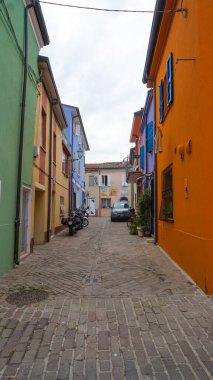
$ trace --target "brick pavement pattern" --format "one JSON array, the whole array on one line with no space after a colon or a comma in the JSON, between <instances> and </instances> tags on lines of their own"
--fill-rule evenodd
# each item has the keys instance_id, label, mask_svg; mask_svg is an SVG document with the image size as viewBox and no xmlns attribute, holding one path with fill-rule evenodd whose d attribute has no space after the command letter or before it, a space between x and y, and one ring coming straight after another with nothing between
<instances>
[{"instance_id":1,"label":"brick pavement pattern","mask_svg":"<svg viewBox=\"0 0 213 380\"><path fill-rule=\"evenodd\" d=\"M37 246L34 253L21 262L20 266L12 270L0 279L0 379L36 380L122 380L213 379L213 298L205 296L171 261L158 247L136 236L130 236L125 223L112 223L106 218L90 218L89 227L70 238L66 230L54 238L47 244ZM23 306L10 305L6 300L9 295L35 289L48 291L48 299Z\"/></svg>"}]
</instances>

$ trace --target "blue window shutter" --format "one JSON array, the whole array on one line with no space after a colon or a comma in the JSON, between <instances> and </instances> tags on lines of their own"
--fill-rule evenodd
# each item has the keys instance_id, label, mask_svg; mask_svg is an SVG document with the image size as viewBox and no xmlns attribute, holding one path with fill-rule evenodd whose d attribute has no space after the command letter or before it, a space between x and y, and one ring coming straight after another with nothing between
<instances>
[{"instance_id":1,"label":"blue window shutter","mask_svg":"<svg viewBox=\"0 0 213 380\"><path fill-rule=\"evenodd\" d=\"M164 119L164 84L163 80L161 80L159 88L159 97L160 109L159 107L160 115L160 122L162 123Z\"/></svg>"},{"instance_id":2,"label":"blue window shutter","mask_svg":"<svg viewBox=\"0 0 213 380\"><path fill-rule=\"evenodd\" d=\"M166 76L167 82L167 104L168 106L172 103L173 99L173 55L171 52L167 61L167 72Z\"/></svg>"},{"instance_id":3,"label":"blue window shutter","mask_svg":"<svg viewBox=\"0 0 213 380\"><path fill-rule=\"evenodd\" d=\"M141 169L144 169L145 156L144 153L144 146L145 145L141 146L140 151L140 165Z\"/></svg>"},{"instance_id":4,"label":"blue window shutter","mask_svg":"<svg viewBox=\"0 0 213 380\"><path fill-rule=\"evenodd\" d=\"M153 151L153 122L151 122L147 124L147 151L149 153Z\"/></svg>"}]
</instances>

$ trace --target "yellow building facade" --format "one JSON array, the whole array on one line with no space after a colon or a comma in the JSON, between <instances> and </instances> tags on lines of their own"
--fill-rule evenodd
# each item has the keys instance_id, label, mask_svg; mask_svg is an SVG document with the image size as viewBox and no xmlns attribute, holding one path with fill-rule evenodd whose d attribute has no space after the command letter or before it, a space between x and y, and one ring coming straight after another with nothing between
<instances>
[{"instance_id":1,"label":"yellow building facade","mask_svg":"<svg viewBox=\"0 0 213 380\"><path fill-rule=\"evenodd\" d=\"M213 294L213 205L212 201L213 181L212 148L213 140L212 119L213 103L212 90L213 30L212 26L213 4L212 0L206 0L205 4L199 0L165 1L156 0L156 11L173 11L162 13L155 12L153 21L143 77L143 82L154 88L155 106L155 131L158 139L160 135L163 152L156 155L157 171L157 212L158 222L157 229L158 243L191 278L208 294Z\"/></svg>"},{"instance_id":2,"label":"yellow building facade","mask_svg":"<svg viewBox=\"0 0 213 380\"><path fill-rule=\"evenodd\" d=\"M63 135L63 129L67 127L65 118L48 58L44 57L39 57L38 64L41 77L41 81L38 85L36 114L34 140L34 156L32 197L31 228L31 252L34 244L41 244L50 240L51 236L58 232L62 229L61 218L67 215L69 208L69 169L70 153L67 147L66 141Z\"/></svg>"}]
</instances>

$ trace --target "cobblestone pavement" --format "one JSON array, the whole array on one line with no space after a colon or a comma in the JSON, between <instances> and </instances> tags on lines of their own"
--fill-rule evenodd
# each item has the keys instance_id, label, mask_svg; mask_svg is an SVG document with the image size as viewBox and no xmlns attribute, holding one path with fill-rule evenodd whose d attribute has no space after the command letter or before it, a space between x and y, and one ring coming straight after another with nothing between
<instances>
[{"instance_id":1,"label":"cobblestone pavement","mask_svg":"<svg viewBox=\"0 0 213 380\"><path fill-rule=\"evenodd\" d=\"M0 278L0 379L33 380L120 380L213 379L213 298L207 297L154 245L136 236L130 236L125 223L112 223L106 218L91 218L89 227L71 237L65 231L54 238L50 243L37 247L34 254L23 260L20 266ZM33 304L27 293L38 292L47 290L48 298ZM20 295L24 306L19 306L9 303L8 295L16 301Z\"/></svg>"}]
</instances>

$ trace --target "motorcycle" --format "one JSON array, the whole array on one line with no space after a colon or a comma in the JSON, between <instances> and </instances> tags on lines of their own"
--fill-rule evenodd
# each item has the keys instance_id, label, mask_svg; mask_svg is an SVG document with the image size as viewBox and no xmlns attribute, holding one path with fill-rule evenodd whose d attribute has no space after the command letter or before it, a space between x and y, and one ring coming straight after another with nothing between
<instances>
[{"instance_id":1,"label":"motorcycle","mask_svg":"<svg viewBox=\"0 0 213 380\"><path fill-rule=\"evenodd\" d=\"M62 217L61 222L63 225L67 225L69 230L69 235L71 236L81 228L82 228L82 222L80 217L73 211L71 211L69 216L67 218L63 218Z\"/></svg>"},{"instance_id":2,"label":"motorcycle","mask_svg":"<svg viewBox=\"0 0 213 380\"><path fill-rule=\"evenodd\" d=\"M81 220L82 224L82 227L87 227L89 223L89 220L87 216L86 215L86 210L82 209L76 209L76 211L75 211L78 216Z\"/></svg>"}]
</instances>

